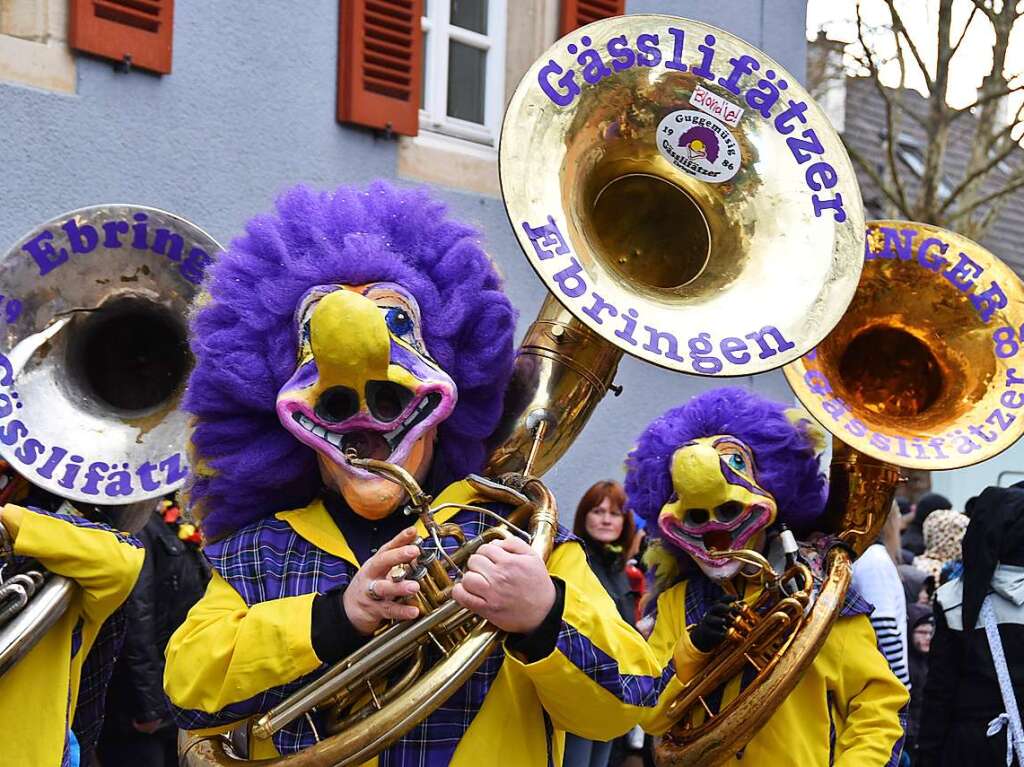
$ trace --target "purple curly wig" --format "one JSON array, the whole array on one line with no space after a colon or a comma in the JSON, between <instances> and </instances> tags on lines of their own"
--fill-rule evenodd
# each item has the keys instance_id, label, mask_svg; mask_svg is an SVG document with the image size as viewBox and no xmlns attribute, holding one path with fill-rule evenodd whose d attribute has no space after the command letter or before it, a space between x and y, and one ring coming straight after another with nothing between
<instances>
[{"instance_id":1,"label":"purple curly wig","mask_svg":"<svg viewBox=\"0 0 1024 767\"><path fill-rule=\"evenodd\" d=\"M188 384L183 407L196 417L192 437L193 460L200 463L189 492L190 504L202 509L204 534L214 539L274 512L307 504L322 487L314 451L296 441L279 423L274 404L279 390L295 369L297 349L294 310L307 289L318 284L360 284L387 280L406 286L420 304L426 349L458 385L459 401L451 416L439 426L432 477L445 484L482 468L485 441L497 424L512 367L515 312L501 288L501 279L479 243L479 234L473 228L445 217L445 206L420 189L401 189L379 180L364 191L347 186L321 193L299 185L279 196L275 212L250 219L244 235L234 240L208 272L205 285L210 300L192 317L191 342L196 363Z\"/></svg>"},{"instance_id":2,"label":"purple curly wig","mask_svg":"<svg viewBox=\"0 0 1024 767\"><path fill-rule=\"evenodd\" d=\"M673 491L670 473L670 459L677 449L690 440L724 434L733 435L747 444L754 454L759 484L776 498L779 519L796 530L805 529L823 511L827 495L827 481L820 468L811 440L805 431L792 423L785 414L787 406L763 398L746 389L731 387L712 390L696 396L686 404L668 411L648 426L627 458L626 492L630 508L645 520L649 533L658 537L657 517Z\"/></svg>"}]
</instances>

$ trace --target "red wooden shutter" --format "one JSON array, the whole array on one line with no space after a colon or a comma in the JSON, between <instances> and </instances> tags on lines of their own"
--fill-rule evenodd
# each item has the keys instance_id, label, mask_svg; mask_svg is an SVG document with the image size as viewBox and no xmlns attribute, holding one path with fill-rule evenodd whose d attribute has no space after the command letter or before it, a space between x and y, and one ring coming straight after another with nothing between
<instances>
[{"instance_id":1,"label":"red wooden shutter","mask_svg":"<svg viewBox=\"0 0 1024 767\"><path fill-rule=\"evenodd\" d=\"M563 36L582 26L598 20L624 14L625 10L625 0L562 0L559 32L559 36Z\"/></svg>"},{"instance_id":2,"label":"red wooden shutter","mask_svg":"<svg viewBox=\"0 0 1024 767\"><path fill-rule=\"evenodd\" d=\"M337 117L340 122L349 122L411 136L417 135L420 100L423 37L421 27L423 0L341 0L340 17Z\"/></svg>"},{"instance_id":3,"label":"red wooden shutter","mask_svg":"<svg viewBox=\"0 0 1024 767\"><path fill-rule=\"evenodd\" d=\"M70 24L69 37L71 47L92 54L117 61L123 61L129 56L132 66L164 74L171 73L174 0L70 0Z\"/></svg>"}]
</instances>

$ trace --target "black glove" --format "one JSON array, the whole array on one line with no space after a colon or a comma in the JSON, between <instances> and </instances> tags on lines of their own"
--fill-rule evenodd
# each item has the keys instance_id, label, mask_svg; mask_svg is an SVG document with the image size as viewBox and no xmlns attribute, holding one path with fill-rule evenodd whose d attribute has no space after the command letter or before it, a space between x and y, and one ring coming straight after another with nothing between
<instances>
[{"instance_id":1,"label":"black glove","mask_svg":"<svg viewBox=\"0 0 1024 767\"><path fill-rule=\"evenodd\" d=\"M733 594L723 594L712 604L702 619L693 629L690 634L690 641L698 651L705 653L709 652L725 640L728 630L740 612L735 603L738 598Z\"/></svg>"}]
</instances>

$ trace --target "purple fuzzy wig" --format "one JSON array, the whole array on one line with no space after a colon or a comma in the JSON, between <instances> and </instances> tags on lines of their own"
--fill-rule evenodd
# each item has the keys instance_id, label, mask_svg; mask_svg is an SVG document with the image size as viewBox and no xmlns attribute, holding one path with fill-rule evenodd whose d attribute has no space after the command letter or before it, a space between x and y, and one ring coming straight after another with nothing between
<instances>
[{"instance_id":1,"label":"purple fuzzy wig","mask_svg":"<svg viewBox=\"0 0 1024 767\"><path fill-rule=\"evenodd\" d=\"M347 186L323 193L299 185L279 196L274 213L254 217L208 271L205 286L210 298L193 317L190 337L195 361L183 407L196 418L192 435L193 462L197 466L188 500L202 513L204 534L214 539L270 514L307 504L322 488L315 452L295 439L281 425L275 412L277 392L295 370L298 341L293 312L306 291L316 285L391 281L407 287L420 305L425 347L458 386L458 405L440 426L431 477L445 484L482 468L485 441L497 425L512 368L515 312L502 290L500 278L473 228L445 217L445 206L420 189L400 189L379 180L364 191Z\"/></svg>"},{"instance_id":2,"label":"purple fuzzy wig","mask_svg":"<svg viewBox=\"0 0 1024 767\"><path fill-rule=\"evenodd\" d=\"M671 457L683 444L694 439L719 435L733 435L750 447L754 456L759 484L774 496L778 510L778 518L796 530L803 530L823 511L827 495L827 481L820 469L812 439L804 429L793 424L786 415L787 406L767 400L746 389L731 387L712 390L696 396L686 404L668 411L649 425L628 457L625 487L630 508L646 521L649 533L658 537L657 517L673 492L670 470Z\"/></svg>"}]
</instances>

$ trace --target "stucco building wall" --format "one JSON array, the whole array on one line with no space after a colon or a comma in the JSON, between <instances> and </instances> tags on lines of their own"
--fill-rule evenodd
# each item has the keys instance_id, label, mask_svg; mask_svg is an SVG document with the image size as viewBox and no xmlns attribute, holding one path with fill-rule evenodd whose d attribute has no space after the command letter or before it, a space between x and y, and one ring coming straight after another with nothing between
<instances>
[{"instance_id":1,"label":"stucco building wall","mask_svg":"<svg viewBox=\"0 0 1024 767\"><path fill-rule=\"evenodd\" d=\"M399 142L362 129L339 125L335 120L338 1L315 0L299 3L259 3L224 0L217 3L178 3L175 8L174 73L161 78L140 72L116 73L109 63L75 55L76 81L73 93L49 89L10 82L0 54L0 248L5 248L37 224L68 209L104 202L132 202L163 208L191 219L226 244L250 215L269 208L276 193L298 180L320 187L398 177ZM623 458L644 425L659 413L717 382L663 371L626 358L617 378L625 393L604 400L582 437L549 477L568 523L580 494L596 479L621 478ZM803 0L631 0L629 12L661 12L707 20L752 41L802 78L805 54ZM507 279L508 291L520 312L520 334L532 319L545 292L516 245L502 203L497 197L436 186L436 193L449 203L452 214L476 223ZM527 43L509 46L509 55L524 58L523 47L553 28L551 0L509 0L509 24L530 24ZM788 400L788 388L778 373L737 381ZM59 56L65 79L68 60Z\"/></svg>"}]
</instances>

